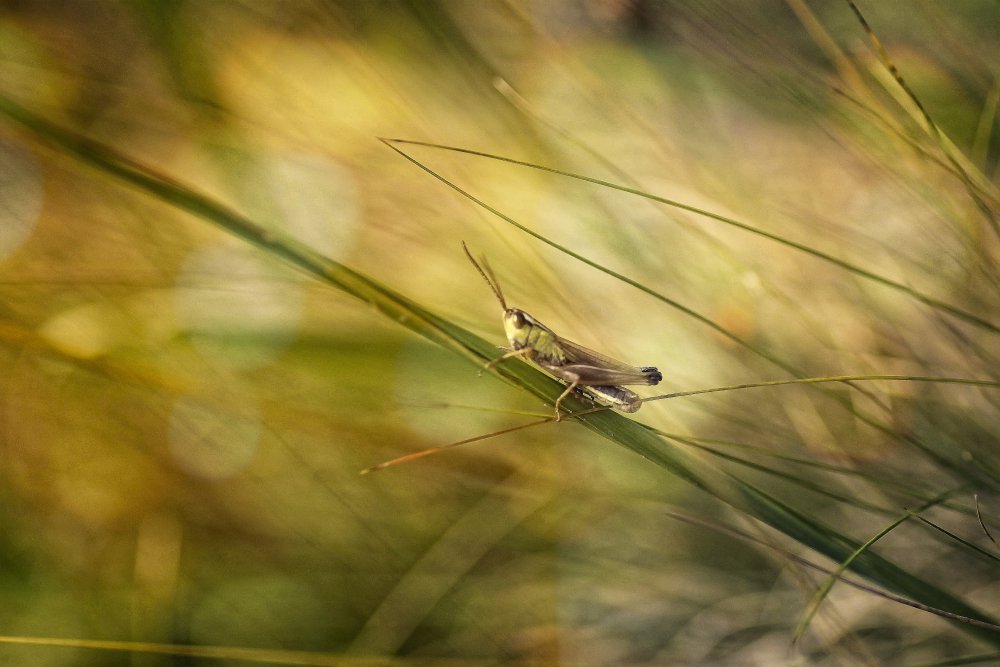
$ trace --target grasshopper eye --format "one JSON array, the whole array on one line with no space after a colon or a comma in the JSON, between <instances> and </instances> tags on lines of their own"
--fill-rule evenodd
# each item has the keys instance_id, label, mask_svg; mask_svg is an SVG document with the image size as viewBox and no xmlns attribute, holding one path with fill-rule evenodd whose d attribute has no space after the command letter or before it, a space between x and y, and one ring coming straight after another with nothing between
<instances>
[{"instance_id":1,"label":"grasshopper eye","mask_svg":"<svg viewBox=\"0 0 1000 667\"><path fill-rule=\"evenodd\" d=\"M526 319L524 315L521 311L512 309L508 313L508 318L513 326L519 329L524 327L526 323Z\"/></svg>"}]
</instances>

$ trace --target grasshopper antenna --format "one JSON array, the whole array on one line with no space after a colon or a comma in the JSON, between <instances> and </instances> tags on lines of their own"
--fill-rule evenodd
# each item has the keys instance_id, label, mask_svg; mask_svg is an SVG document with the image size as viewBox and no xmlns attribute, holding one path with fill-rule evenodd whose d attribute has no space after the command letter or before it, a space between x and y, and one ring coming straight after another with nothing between
<instances>
[{"instance_id":1,"label":"grasshopper antenna","mask_svg":"<svg viewBox=\"0 0 1000 667\"><path fill-rule=\"evenodd\" d=\"M507 306L498 281L485 256L481 256L482 267L473 257L464 241L462 241L462 246L465 253L469 260L487 283L498 299L503 309L507 311Z\"/></svg>"}]
</instances>

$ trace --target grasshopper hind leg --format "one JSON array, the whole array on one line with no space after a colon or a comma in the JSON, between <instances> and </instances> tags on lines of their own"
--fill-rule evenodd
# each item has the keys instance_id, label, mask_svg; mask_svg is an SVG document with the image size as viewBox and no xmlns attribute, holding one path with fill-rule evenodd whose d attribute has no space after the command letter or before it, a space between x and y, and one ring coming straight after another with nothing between
<instances>
[{"instance_id":1,"label":"grasshopper hind leg","mask_svg":"<svg viewBox=\"0 0 1000 667\"><path fill-rule=\"evenodd\" d=\"M555 421L557 422L561 421L561 417L560 406L563 399L571 393L575 392L579 386L579 378L572 381L558 398L555 403Z\"/></svg>"}]
</instances>

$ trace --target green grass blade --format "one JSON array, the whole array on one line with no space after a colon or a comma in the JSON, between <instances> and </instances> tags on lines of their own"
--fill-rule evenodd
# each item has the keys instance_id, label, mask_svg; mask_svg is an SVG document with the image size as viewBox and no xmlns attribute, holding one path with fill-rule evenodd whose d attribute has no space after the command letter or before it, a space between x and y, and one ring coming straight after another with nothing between
<instances>
[{"instance_id":1,"label":"green grass blade","mask_svg":"<svg viewBox=\"0 0 1000 667\"><path fill-rule=\"evenodd\" d=\"M510 219L495 209L456 186L394 146L393 143L422 146L482 157L567 177L635 195L732 226L809 255L863 278L902 293L937 310L994 333L1000 333L1000 327L982 317L935 298L905 284L886 277L802 243L797 242L729 217L674 200L588 176L488 153L446 145L400 139L380 139L385 143L421 168L492 213L501 217L526 232L582 261L590 262L559 246ZM620 278L639 288L643 288L622 277ZM607 270L595 265L601 271Z\"/></svg>"},{"instance_id":2,"label":"green grass blade","mask_svg":"<svg viewBox=\"0 0 1000 667\"><path fill-rule=\"evenodd\" d=\"M857 558L870 549L873 545L900 525L915 515L943 501L950 492L928 502L914 512L907 512L896 519L863 544L849 556L829 575L818 589L804 612L793 634L793 640L798 641L808 628L823 602L829 595L837 581Z\"/></svg>"},{"instance_id":3,"label":"green grass blade","mask_svg":"<svg viewBox=\"0 0 1000 667\"><path fill-rule=\"evenodd\" d=\"M985 184L990 187L989 181L980 175L975 181L963 164L964 158L929 113L924 105L906 81L858 7L852 0L847 0L849 6L874 47L881 62L896 83L916 108L928 131L938 144L949 163L951 164L973 202L982 214L995 235L1000 236L1000 225L995 208L997 204L996 197L980 189L980 185Z\"/></svg>"}]
</instances>

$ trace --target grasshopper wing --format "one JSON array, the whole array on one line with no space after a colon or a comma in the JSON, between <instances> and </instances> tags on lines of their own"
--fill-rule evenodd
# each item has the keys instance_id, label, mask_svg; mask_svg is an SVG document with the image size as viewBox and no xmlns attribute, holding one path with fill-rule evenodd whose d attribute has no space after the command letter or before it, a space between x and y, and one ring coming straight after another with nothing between
<instances>
[{"instance_id":1,"label":"grasshopper wing","mask_svg":"<svg viewBox=\"0 0 1000 667\"><path fill-rule=\"evenodd\" d=\"M662 375L656 367L634 367L596 352L559 336L558 341L564 352L568 363L562 365L559 370L578 375L580 384L593 385L621 385L632 384L657 385L662 379Z\"/></svg>"}]
</instances>

